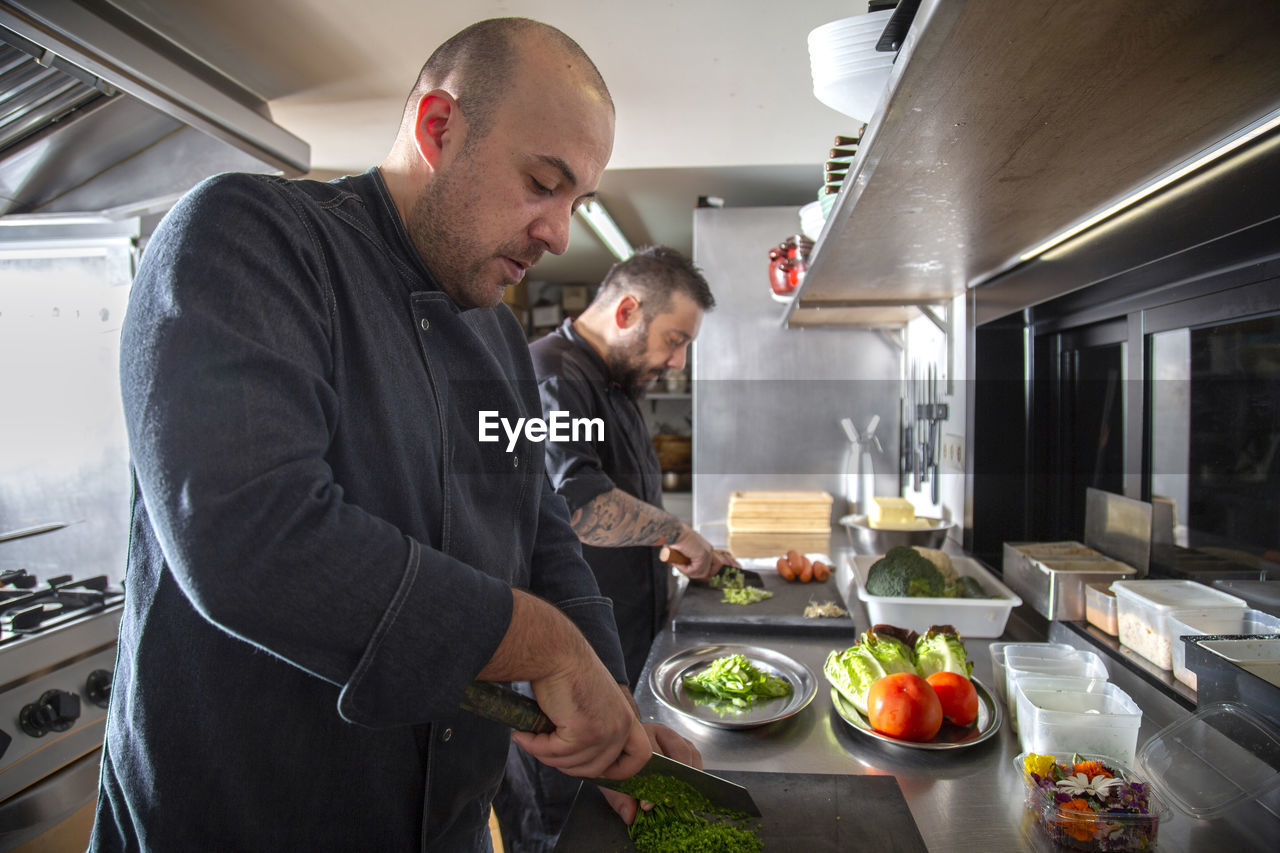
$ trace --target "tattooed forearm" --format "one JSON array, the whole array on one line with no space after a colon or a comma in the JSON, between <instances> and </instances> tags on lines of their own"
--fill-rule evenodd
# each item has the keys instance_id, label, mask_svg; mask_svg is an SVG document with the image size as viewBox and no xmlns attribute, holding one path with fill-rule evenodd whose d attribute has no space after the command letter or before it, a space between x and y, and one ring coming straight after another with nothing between
<instances>
[{"instance_id":1,"label":"tattooed forearm","mask_svg":"<svg viewBox=\"0 0 1280 853\"><path fill-rule=\"evenodd\" d=\"M680 536L682 524L678 518L656 507L615 488L602 494L573 513L570 523L582 542L599 547L643 546L657 546L674 541Z\"/></svg>"}]
</instances>

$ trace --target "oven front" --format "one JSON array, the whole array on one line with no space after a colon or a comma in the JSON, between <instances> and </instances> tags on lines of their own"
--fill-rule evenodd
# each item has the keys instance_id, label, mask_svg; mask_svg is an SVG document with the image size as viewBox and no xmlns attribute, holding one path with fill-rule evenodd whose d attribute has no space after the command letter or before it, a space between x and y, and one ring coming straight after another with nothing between
<instances>
[{"instance_id":1,"label":"oven front","mask_svg":"<svg viewBox=\"0 0 1280 853\"><path fill-rule=\"evenodd\" d=\"M0 638L0 851L83 851L87 846L97 794L101 753L121 609L118 605L74 619L43 632Z\"/></svg>"}]
</instances>

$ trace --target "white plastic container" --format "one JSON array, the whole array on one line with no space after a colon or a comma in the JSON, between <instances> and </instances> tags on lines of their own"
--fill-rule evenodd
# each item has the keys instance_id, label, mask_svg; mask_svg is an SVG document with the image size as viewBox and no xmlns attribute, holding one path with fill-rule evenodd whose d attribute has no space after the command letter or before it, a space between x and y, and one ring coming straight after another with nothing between
<instances>
[{"instance_id":1,"label":"white plastic container","mask_svg":"<svg viewBox=\"0 0 1280 853\"><path fill-rule=\"evenodd\" d=\"M1105 663L1096 653L1069 648L1065 651L1058 649L1049 650L1041 649L1025 651L1005 649L1006 694L1011 713L1016 713L1015 706L1018 700L1016 681L1027 676L1053 676L1107 680L1109 676Z\"/></svg>"},{"instance_id":2,"label":"white plastic container","mask_svg":"<svg viewBox=\"0 0 1280 853\"><path fill-rule=\"evenodd\" d=\"M1106 692L1106 687L1110 682L1103 677L1051 675L1023 675L1014 682L1014 689L1020 694L1027 691L1046 691L1098 693ZM1016 698L1010 705L1010 724L1015 735L1018 731L1018 702Z\"/></svg>"},{"instance_id":3,"label":"white plastic container","mask_svg":"<svg viewBox=\"0 0 1280 853\"><path fill-rule=\"evenodd\" d=\"M865 586L870 567L881 557L874 555L857 555L852 558L858 598L866 607L871 624L889 624L923 633L932 625L951 624L963 638L996 638L1002 635L1012 609L1022 603L1021 598L972 558L952 557L952 565L960 575L974 578L986 593L1000 597L979 599L959 598L889 597L868 595Z\"/></svg>"},{"instance_id":4,"label":"white plastic container","mask_svg":"<svg viewBox=\"0 0 1280 853\"><path fill-rule=\"evenodd\" d=\"M1112 637L1118 635L1118 614L1115 594L1109 588L1110 582L1103 583L1086 583L1085 588L1087 621Z\"/></svg>"},{"instance_id":5,"label":"white plastic container","mask_svg":"<svg viewBox=\"0 0 1280 853\"><path fill-rule=\"evenodd\" d=\"M1061 643L1031 643L1009 642L994 642L989 645L988 650L991 658L993 671L992 686L999 700L1012 710L1012 705L1008 702L1006 689L1007 679L1005 664L1005 650L1012 646L1043 647L1066 650L1070 650L1074 647Z\"/></svg>"},{"instance_id":6,"label":"white plastic container","mask_svg":"<svg viewBox=\"0 0 1280 853\"><path fill-rule=\"evenodd\" d=\"M1106 683L1091 691L1077 691L1061 689L1019 688L1018 698L1019 737L1022 751L1040 754L1091 753L1108 757L1131 766L1136 756L1137 739L1142 717L1141 710L1132 699L1114 684Z\"/></svg>"},{"instance_id":7,"label":"white plastic container","mask_svg":"<svg viewBox=\"0 0 1280 853\"><path fill-rule=\"evenodd\" d=\"M1172 650L1173 672L1175 677L1193 689L1197 689L1197 674L1186 666L1186 644L1179 638L1186 635L1280 635L1280 618L1255 609L1225 609L1210 611L1186 610L1171 611L1167 617L1173 639Z\"/></svg>"},{"instance_id":8,"label":"white plastic container","mask_svg":"<svg viewBox=\"0 0 1280 853\"><path fill-rule=\"evenodd\" d=\"M1174 637L1171 633L1167 616L1177 610L1204 612L1226 609L1246 610L1247 606L1244 600L1197 582L1181 580L1114 581L1110 587L1117 597L1117 617L1120 643L1165 670L1172 670Z\"/></svg>"}]
</instances>

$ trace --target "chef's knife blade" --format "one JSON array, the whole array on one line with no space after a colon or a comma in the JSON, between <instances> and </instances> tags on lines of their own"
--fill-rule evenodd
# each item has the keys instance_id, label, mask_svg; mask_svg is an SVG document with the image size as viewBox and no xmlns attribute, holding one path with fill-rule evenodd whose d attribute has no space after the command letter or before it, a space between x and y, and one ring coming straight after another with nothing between
<instances>
[{"instance_id":1,"label":"chef's knife blade","mask_svg":"<svg viewBox=\"0 0 1280 853\"><path fill-rule=\"evenodd\" d=\"M725 565L720 568L710 580L717 578L724 578L731 568L740 573L746 586L751 587L764 588L763 580L760 574L752 570L742 569ZM689 565L690 559L683 553L665 546L660 550L659 559L663 562L678 565Z\"/></svg>"},{"instance_id":2,"label":"chef's knife blade","mask_svg":"<svg viewBox=\"0 0 1280 853\"><path fill-rule=\"evenodd\" d=\"M534 700L494 682L473 682L466 689L462 708L490 720L523 731L538 733L550 733L555 728ZM761 814L749 792L743 787L662 755L655 753L633 778L649 776L674 778L687 784L720 809L756 816ZM626 781L599 778L586 780L600 786L625 792Z\"/></svg>"},{"instance_id":3,"label":"chef's knife blade","mask_svg":"<svg viewBox=\"0 0 1280 853\"><path fill-rule=\"evenodd\" d=\"M68 523L62 522L53 522L0 533L0 542L14 540L37 535L62 529L68 526Z\"/></svg>"}]
</instances>

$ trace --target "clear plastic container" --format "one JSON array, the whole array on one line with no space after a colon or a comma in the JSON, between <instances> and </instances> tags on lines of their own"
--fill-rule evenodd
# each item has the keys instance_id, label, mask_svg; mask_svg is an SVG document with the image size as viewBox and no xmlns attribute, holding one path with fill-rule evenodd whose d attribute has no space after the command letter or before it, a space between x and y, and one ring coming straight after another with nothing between
<instances>
[{"instance_id":1,"label":"clear plastic container","mask_svg":"<svg viewBox=\"0 0 1280 853\"><path fill-rule=\"evenodd\" d=\"M1172 670L1174 638L1168 623L1168 615L1175 610L1194 610L1200 612L1228 609L1246 610L1247 606L1243 600L1197 582L1181 580L1114 581L1110 587L1117 597L1118 635L1120 643L1165 670Z\"/></svg>"},{"instance_id":2,"label":"clear plastic container","mask_svg":"<svg viewBox=\"0 0 1280 853\"><path fill-rule=\"evenodd\" d=\"M1056 800L1057 785L1036 781L1025 769L1026 752L1014 759L1015 769L1024 781L1024 830L1036 851L1083 850L1148 850L1156 847L1160 820L1169 811L1158 795L1146 792L1146 809L1139 812L1118 813L1074 809ZM1147 778L1123 763L1106 756L1068 752L1051 755L1059 764L1073 769L1075 759L1101 762L1114 772L1114 777L1127 782L1146 782Z\"/></svg>"},{"instance_id":3,"label":"clear plastic container","mask_svg":"<svg viewBox=\"0 0 1280 853\"><path fill-rule=\"evenodd\" d=\"M1274 812L1280 799L1280 774L1274 769L1280 765L1280 732L1253 712L1235 703L1217 703L1202 708L1195 714L1163 729L1151 737L1138 753L1135 766L1140 773L1151 781L1159 797L1185 813L1199 819L1212 820L1244 800L1255 799Z\"/></svg>"},{"instance_id":4,"label":"clear plastic container","mask_svg":"<svg viewBox=\"0 0 1280 853\"><path fill-rule=\"evenodd\" d=\"M1103 583L1088 583L1085 588L1086 600L1086 618L1088 622L1111 636L1116 636L1118 632L1117 607L1115 594L1109 590L1110 582Z\"/></svg>"},{"instance_id":5,"label":"clear plastic container","mask_svg":"<svg viewBox=\"0 0 1280 853\"><path fill-rule=\"evenodd\" d=\"M1186 644L1179 638L1188 635L1221 635L1262 636L1280 634L1280 618L1254 609L1225 609L1211 611L1181 610L1169 612L1168 620L1173 639L1172 653L1173 673L1175 677L1193 689L1197 689L1197 675L1186 665Z\"/></svg>"},{"instance_id":6,"label":"clear plastic container","mask_svg":"<svg viewBox=\"0 0 1280 853\"><path fill-rule=\"evenodd\" d=\"M1058 689L1018 688L1019 739L1023 751L1044 754L1094 753L1132 766L1136 753L1137 739L1143 713L1130 697L1114 684L1106 683L1091 691L1077 691Z\"/></svg>"},{"instance_id":7,"label":"clear plastic container","mask_svg":"<svg viewBox=\"0 0 1280 853\"><path fill-rule=\"evenodd\" d=\"M1005 658L1005 649L1014 646L1025 646L1030 648L1041 647L1048 647L1070 651L1074 649L1071 645L1059 643L992 642L988 648L992 663L993 676L992 681L992 687L1000 701L1012 710L1013 706L1007 701Z\"/></svg>"},{"instance_id":8,"label":"clear plastic container","mask_svg":"<svg viewBox=\"0 0 1280 853\"><path fill-rule=\"evenodd\" d=\"M1014 689L1020 693L1031 690L1052 690L1070 692L1106 692L1107 679L1087 676L1038 675L1021 675L1014 683ZM1018 731L1018 703L1016 698L1011 704L1009 717L1011 729L1016 735Z\"/></svg>"},{"instance_id":9,"label":"clear plastic container","mask_svg":"<svg viewBox=\"0 0 1280 853\"><path fill-rule=\"evenodd\" d=\"M1030 650L1009 647L1005 649L1006 702L1012 714L1016 712L1017 693L1015 683L1017 679L1026 675L1040 675L1090 678L1108 680L1109 673L1104 662L1096 653L1076 649L1068 646L1064 648L1050 648L1048 644L1037 644Z\"/></svg>"}]
</instances>

